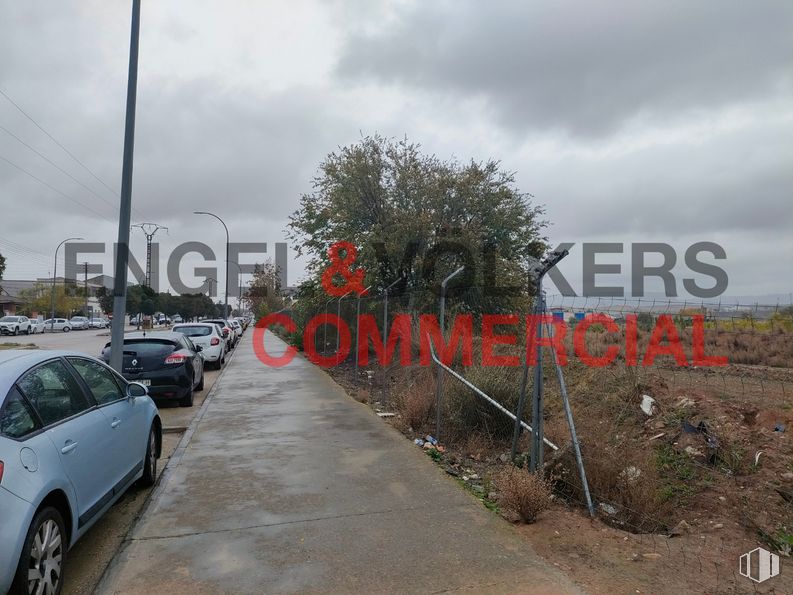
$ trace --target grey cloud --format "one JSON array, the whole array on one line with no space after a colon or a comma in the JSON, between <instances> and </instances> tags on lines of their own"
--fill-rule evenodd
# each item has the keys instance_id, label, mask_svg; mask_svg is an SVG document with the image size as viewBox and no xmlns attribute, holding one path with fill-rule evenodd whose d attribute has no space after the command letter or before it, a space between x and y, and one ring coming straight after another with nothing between
<instances>
[{"instance_id":1,"label":"grey cloud","mask_svg":"<svg viewBox=\"0 0 793 595\"><path fill-rule=\"evenodd\" d=\"M340 77L402 83L426 91L484 98L500 124L515 133L528 129L558 129L574 135L595 137L612 132L634 117L668 118L687 111L708 110L790 92L793 80L793 4L777 1L758 3L712 1L708 2L575 2L569 1L539 3L419 2L403 10L398 24L373 33L349 35L337 68Z\"/></svg>"}]
</instances>

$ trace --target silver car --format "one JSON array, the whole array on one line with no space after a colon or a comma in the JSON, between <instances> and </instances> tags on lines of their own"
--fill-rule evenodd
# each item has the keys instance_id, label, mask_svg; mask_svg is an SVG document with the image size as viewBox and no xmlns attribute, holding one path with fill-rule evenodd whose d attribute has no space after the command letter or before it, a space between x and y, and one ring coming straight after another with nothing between
<instances>
[{"instance_id":1,"label":"silver car","mask_svg":"<svg viewBox=\"0 0 793 595\"><path fill-rule=\"evenodd\" d=\"M161 449L162 426L157 408L142 385L128 382L97 359L76 352L9 350L0 352L0 593L58 593L63 583L68 549L136 482L149 486L154 483Z\"/></svg>"},{"instance_id":2,"label":"silver car","mask_svg":"<svg viewBox=\"0 0 793 595\"><path fill-rule=\"evenodd\" d=\"M58 331L67 332L71 331L72 327L70 322L66 319L62 318L57 318L53 319L48 319L44 321L44 332L53 332Z\"/></svg>"}]
</instances>

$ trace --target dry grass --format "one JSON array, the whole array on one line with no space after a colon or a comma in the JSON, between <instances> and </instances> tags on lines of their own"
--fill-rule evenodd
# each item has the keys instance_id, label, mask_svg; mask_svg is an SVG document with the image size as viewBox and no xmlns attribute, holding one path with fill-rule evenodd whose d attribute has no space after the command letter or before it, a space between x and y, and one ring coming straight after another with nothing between
<instances>
[{"instance_id":1,"label":"dry grass","mask_svg":"<svg viewBox=\"0 0 793 595\"><path fill-rule=\"evenodd\" d=\"M540 513L549 508L551 500L551 485L540 475L508 464L492 476L493 485L496 489L498 502L502 509L518 516L523 523L531 523L535 521Z\"/></svg>"}]
</instances>

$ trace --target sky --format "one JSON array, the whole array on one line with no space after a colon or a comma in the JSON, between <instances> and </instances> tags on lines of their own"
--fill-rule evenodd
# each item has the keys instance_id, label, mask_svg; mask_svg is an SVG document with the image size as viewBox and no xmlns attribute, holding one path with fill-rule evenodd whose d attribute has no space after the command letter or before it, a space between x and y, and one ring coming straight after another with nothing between
<instances>
[{"instance_id":1,"label":"sky","mask_svg":"<svg viewBox=\"0 0 793 595\"><path fill-rule=\"evenodd\" d=\"M550 244L576 243L561 268L573 288L580 292L584 242L622 242L626 254L598 256L598 262L622 264L622 274L601 276L603 285L629 285L630 243L667 242L678 252L677 276L710 281L687 270L682 254L694 242L709 241L723 245L727 259L717 262L730 276L726 295L784 299L793 289L793 15L790 1L768 1L530 2L307 0L271 1L143 0L133 190L133 222L151 221L169 228L157 235L162 256L184 241L204 241L216 252L222 291L224 231L216 220L191 214L195 209L217 212L228 224L233 242L268 242L284 242L287 221L327 153L372 134L409 139L442 158L500 160L504 169L515 172L518 187L545 207ZM131 2L90 0L57 2L0 0L0 111L0 252L7 258L6 280L51 275L55 246L67 236L111 244L116 238L123 141ZM303 262L289 251L289 284L303 277ZM145 259L145 237L133 229L131 249L139 261ZM110 254L83 257L112 275ZM72 158L8 100L8 96L79 161ZM189 256L181 267L189 281L193 267L207 265ZM246 265L268 256L242 256ZM648 282L648 294L661 288ZM163 264L161 289L167 288Z\"/></svg>"}]
</instances>

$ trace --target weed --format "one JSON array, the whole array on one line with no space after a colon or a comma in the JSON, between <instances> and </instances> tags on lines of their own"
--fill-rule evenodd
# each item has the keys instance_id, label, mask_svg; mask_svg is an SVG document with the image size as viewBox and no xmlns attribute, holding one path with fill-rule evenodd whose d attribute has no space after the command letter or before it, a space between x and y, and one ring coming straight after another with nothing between
<instances>
[{"instance_id":1,"label":"weed","mask_svg":"<svg viewBox=\"0 0 793 595\"><path fill-rule=\"evenodd\" d=\"M538 515L550 506L551 486L540 474L533 473L508 465L496 473L493 477L493 483L496 488L498 496L498 504L507 511L514 513L525 523L530 523L535 521Z\"/></svg>"}]
</instances>

